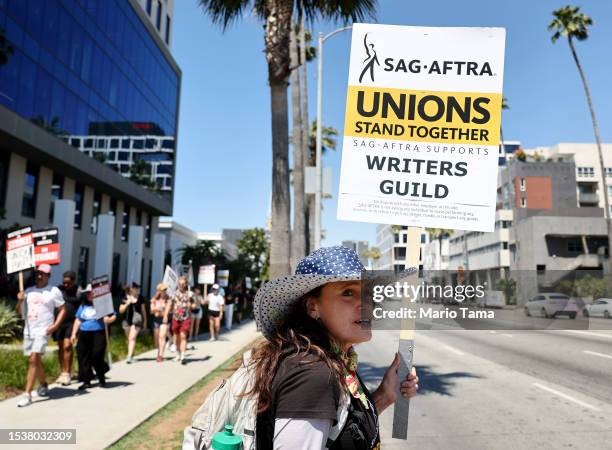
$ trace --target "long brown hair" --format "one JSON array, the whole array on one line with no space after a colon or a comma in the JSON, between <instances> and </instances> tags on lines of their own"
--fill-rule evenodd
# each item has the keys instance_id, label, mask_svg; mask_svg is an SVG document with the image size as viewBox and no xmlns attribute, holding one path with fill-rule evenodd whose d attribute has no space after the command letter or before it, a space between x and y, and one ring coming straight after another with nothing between
<instances>
[{"instance_id":1,"label":"long brown hair","mask_svg":"<svg viewBox=\"0 0 612 450\"><path fill-rule=\"evenodd\" d=\"M310 317L307 313L307 302L309 298L319 298L322 287L318 287L307 294L294 303L282 324L277 329L273 336L254 350L249 362L249 368L255 371L254 388L245 395L258 395L258 414L264 412L272 406L272 382L282 361L286 358L313 355L328 366L340 389L345 388L340 358L331 351L330 339L327 331L321 322Z\"/></svg>"}]
</instances>

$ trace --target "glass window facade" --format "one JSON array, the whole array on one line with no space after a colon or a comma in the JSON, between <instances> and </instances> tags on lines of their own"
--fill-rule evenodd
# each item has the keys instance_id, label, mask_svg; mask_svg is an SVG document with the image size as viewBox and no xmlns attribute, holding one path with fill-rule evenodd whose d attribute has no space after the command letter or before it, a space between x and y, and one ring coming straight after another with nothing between
<instances>
[{"instance_id":1,"label":"glass window facade","mask_svg":"<svg viewBox=\"0 0 612 450\"><path fill-rule=\"evenodd\" d=\"M22 215L26 217L35 217L36 209L36 204L38 185L39 173L40 167L30 162L28 162L26 167L22 205Z\"/></svg>"},{"instance_id":2,"label":"glass window facade","mask_svg":"<svg viewBox=\"0 0 612 450\"><path fill-rule=\"evenodd\" d=\"M156 22L156 26L158 31L161 31L161 27L162 9L163 11L162 2L159 0L157 2L157 9Z\"/></svg>"},{"instance_id":3,"label":"glass window facade","mask_svg":"<svg viewBox=\"0 0 612 450\"><path fill-rule=\"evenodd\" d=\"M54 208L54 204L55 200L58 200L62 198L63 194L64 177L62 175L54 173L52 178L51 195L51 200L49 214L49 221L52 222L53 220Z\"/></svg>"},{"instance_id":4,"label":"glass window facade","mask_svg":"<svg viewBox=\"0 0 612 450\"><path fill-rule=\"evenodd\" d=\"M8 175L9 166L10 160L10 152L2 152L0 155L0 208L3 209L5 208L6 194Z\"/></svg>"},{"instance_id":5,"label":"glass window facade","mask_svg":"<svg viewBox=\"0 0 612 450\"><path fill-rule=\"evenodd\" d=\"M180 73L175 71L129 2L122 0L34 0L11 1L0 0L0 26L14 50L0 72L0 103L20 115L77 147L85 144L86 136L106 134L117 138L126 135L120 124L146 123L155 125L156 135L169 137L175 142ZM134 128L129 135L150 135L149 130ZM97 124L97 132L92 131L93 123Z\"/></svg>"},{"instance_id":6,"label":"glass window facade","mask_svg":"<svg viewBox=\"0 0 612 450\"><path fill-rule=\"evenodd\" d=\"M89 247L80 247L79 251L78 268L78 274L77 272L78 282L82 288L87 285L88 281L89 251Z\"/></svg>"},{"instance_id":7,"label":"glass window facade","mask_svg":"<svg viewBox=\"0 0 612 450\"><path fill-rule=\"evenodd\" d=\"M92 235L97 233L97 222L98 216L101 212L101 208L102 196L100 192L95 192L92 207L92 218L90 226Z\"/></svg>"},{"instance_id":8,"label":"glass window facade","mask_svg":"<svg viewBox=\"0 0 612 450\"><path fill-rule=\"evenodd\" d=\"M170 40L170 36L171 22L171 18L167 14L166 19L165 39L166 44L168 44L169 46Z\"/></svg>"},{"instance_id":9,"label":"glass window facade","mask_svg":"<svg viewBox=\"0 0 612 450\"><path fill-rule=\"evenodd\" d=\"M129 226L130 210L131 208L125 205L124 210L122 215L121 236L121 240L123 241L127 241L129 236Z\"/></svg>"},{"instance_id":10,"label":"glass window facade","mask_svg":"<svg viewBox=\"0 0 612 450\"><path fill-rule=\"evenodd\" d=\"M145 232L145 245L146 247L150 247L151 239L152 219L152 215L148 214L146 227Z\"/></svg>"},{"instance_id":11,"label":"glass window facade","mask_svg":"<svg viewBox=\"0 0 612 450\"><path fill-rule=\"evenodd\" d=\"M74 227L77 229L81 229L83 212L84 192L84 187L81 183L76 183L75 186L74 198L75 206Z\"/></svg>"}]
</instances>

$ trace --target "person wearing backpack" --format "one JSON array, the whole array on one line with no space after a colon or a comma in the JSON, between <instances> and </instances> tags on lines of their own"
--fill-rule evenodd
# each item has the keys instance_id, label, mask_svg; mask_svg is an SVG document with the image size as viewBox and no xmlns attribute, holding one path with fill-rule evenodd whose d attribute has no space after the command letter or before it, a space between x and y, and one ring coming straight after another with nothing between
<instances>
[{"instance_id":1,"label":"person wearing backpack","mask_svg":"<svg viewBox=\"0 0 612 450\"><path fill-rule=\"evenodd\" d=\"M191 428L186 429L183 449L209 449L216 433L227 423L234 425L234 432L242 438L245 449L295 449L299 450L332 449L380 449L380 440L378 415L397 399L399 357L397 353L377 389L370 393L357 372L357 355L353 346L370 340L372 336L368 321L362 321L361 282L362 264L354 251L341 246L318 249L299 263L293 276L278 278L263 285L256 294L254 305L255 320L267 340L248 355L241 368L208 397L206 402L194 415ZM400 392L406 399L414 396L418 388L418 378L414 369L400 384Z\"/></svg>"}]
</instances>

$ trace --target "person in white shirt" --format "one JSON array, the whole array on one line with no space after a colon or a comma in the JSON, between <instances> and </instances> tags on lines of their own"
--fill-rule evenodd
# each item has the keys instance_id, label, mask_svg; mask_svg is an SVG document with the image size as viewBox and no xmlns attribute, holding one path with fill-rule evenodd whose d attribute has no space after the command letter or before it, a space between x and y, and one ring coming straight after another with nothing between
<instances>
[{"instance_id":1,"label":"person in white shirt","mask_svg":"<svg viewBox=\"0 0 612 450\"><path fill-rule=\"evenodd\" d=\"M219 292L219 285L215 283L212 287L212 292L208 294L204 303L208 305L209 328L210 332L210 340L217 340L219 335L220 323L223 317L224 309L224 297Z\"/></svg>"},{"instance_id":2,"label":"person in white shirt","mask_svg":"<svg viewBox=\"0 0 612 450\"><path fill-rule=\"evenodd\" d=\"M30 287L23 292L19 292L17 296L18 302L16 306L16 312L22 316L25 322L23 343L24 355L29 357L29 363L25 393L18 403L19 407L27 406L32 403L31 394L35 380L38 379L39 385L37 392L42 398L48 394L48 388L42 363L42 356L45 352L48 338L61 324L65 315L65 303L62 293L57 287L48 285L51 271L51 266L47 264L41 264L35 270L35 286ZM54 312L57 307L58 313L54 320Z\"/></svg>"}]
</instances>

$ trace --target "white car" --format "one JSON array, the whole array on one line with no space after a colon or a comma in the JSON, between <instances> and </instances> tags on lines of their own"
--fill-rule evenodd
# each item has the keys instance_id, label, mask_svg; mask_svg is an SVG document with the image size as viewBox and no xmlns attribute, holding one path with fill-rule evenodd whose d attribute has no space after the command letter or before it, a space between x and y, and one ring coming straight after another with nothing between
<instances>
[{"instance_id":1,"label":"white car","mask_svg":"<svg viewBox=\"0 0 612 450\"><path fill-rule=\"evenodd\" d=\"M592 304L587 305L583 311L584 317L603 317L607 319L612 318L612 299L600 298L601 299L594 300Z\"/></svg>"},{"instance_id":2,"label":"white car","mask_svg":"<svg viewBox=\"0 0 612 450\"><path fill-rule=\"evenodd\" d=\"M540 293L529 300L526 304L524 309L526 316L539 316L547 318L554 318L561 315L566 315L575 320L578 309L575 301L566 295L557 293Z\"/></svg>"}]
</instances>

